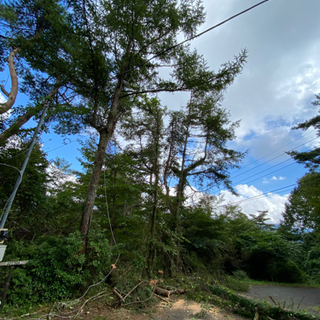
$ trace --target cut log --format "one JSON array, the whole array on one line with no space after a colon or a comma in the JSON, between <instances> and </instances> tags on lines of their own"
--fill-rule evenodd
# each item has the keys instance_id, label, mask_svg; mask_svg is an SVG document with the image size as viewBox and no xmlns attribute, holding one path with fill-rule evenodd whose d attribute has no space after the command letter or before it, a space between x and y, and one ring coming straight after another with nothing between
<instances>
[{"instance_id":1,"label":"cut log","mask_svg":"<svg viewBox=\"0 0 320 320\"><path fill-rule=\"evenodd\" d=\"M154 292L159 295L166 297L170 297L171 291L168 291L168 290L157 287L156 286Z\"/></svg>"},{"instance_id":2,"label":"cut log","mask_svg":"<svg viewBox=\"0 0 320 320\"><path fill-rule=\"evenodd\" d=\"M154 292L159 295L166 297L170 297L170 295L175 294L182 294L186 292L184 289L168 290L167 290L159 287L155 287L155 291Z\"/></svg>"}]
</instances>

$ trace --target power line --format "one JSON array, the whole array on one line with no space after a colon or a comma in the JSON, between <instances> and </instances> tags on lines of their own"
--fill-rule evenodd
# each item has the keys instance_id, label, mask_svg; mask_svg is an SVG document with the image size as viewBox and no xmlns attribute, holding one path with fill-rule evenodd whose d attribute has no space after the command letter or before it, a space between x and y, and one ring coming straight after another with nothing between
<instances>
[{"instance_id":1,"label":"power line","mask_svg":"<svg viewBox=\"0 0 320 320\"><path fill-rule=\"evenodd\" d=\"M278 169L267 174L263 176L261 176L252 180L248 182L245 183L248 184L253 182L259 179L263 178L267 175L272 174L279 171L284 169L297 163L297 161L294 161L294 162ZM285 162L289 160L292 160L290 159L287 160L283 162Z\"/></svg>"},{"instance_id":2,"label":"power line","mask_svg":"<svg viewBox=\"0 0 320 320\"><path fill-rule=\"evenodd\" d=\"M241 173L233 177L234 178L239 177L237 176L243 175L243 174L253 170L261 166L278 158L284 155L286 155L285 151L284 153L281 154L269 160L267 160L264 162L256 166ZM299 146L293 148L286 152L288 152L293 151L298 148L314 140L319 138L318 136L304 143L299 145ZM285 146L283 146L274 151L270 153L269 154L269 155L283 148ZM259 159L258 159L252 163L254 163L262 159L263 159L263 157ZM295 141L298 140L297 138Z\"/></svg>"},{"instance_id":3,"label":"power line","mask_svg":"<svg viewBox=\"0 0 320 320\"><path fill-rule=\"evenodd\" d=\"M65 143L55 148L51 149L47 151L44 152L47 153L48 153L63 147L68 145L77 141L78 140L74 140L68 143Z\"/></svg>"},{"instance_id":4,"label":"power line","mask_svg":"<svg viewBox=\"0 0 320 320\"><path fill-rule=\"evenodd\" d=\"M121 75L131 72L143 66L152 60L176 48L184 44L201 36L226 23L243 14L267 2L271 0L264 0L240 12L221 22L215 25L196 35L192 36L185 40L177 44L172 46L161 52L154 55L153 56L142 63L128 70L123 72L112 78L112 80L113 80L117 78Z\"/></svg>"},{"instance_id":5,"label":"power line","mask_svg":"<svg viewBox=\"0 0 320 320\"><path fill-rule=\"evenodd\" d=\"M287 146L301 139L307 135L308 135L318 130L315 129L311 131L307 133L306 133L298 138L288 143L265 155L259 158L245 166L242 167L237 170L240 171L249 166L270 155L281 149L282 149ZM276 128L271 129L272 130ZM254 169L253 167L252 169Z\"/></svg>"},{"instance_id":6,"label":"power line","mask_svg":"<svg viewBox=\"0 0 320 320\"><path fill-rule=\"evenodd\" d=\"M258 172L250 176L238 181L233 183L234 184L245 183L247 184L257 180L266 176L270 174L272 174L290 166L296 163L298 163L299 162L295 161L291 164L287 165L276 170L259 177L248 182L245 181L260 174L286 162L292 160L292 158L290 158L283 161L268 168ZM239 176L245 173L253 170L271 161L284 155L286 154L284 153L266 161L259 165L233 177L234 178ZM319 137L316 137L288 151L292 151L314 140L318 138ZM219 187L212 192L214 193L220 190ZM276 152L274 151L269 154ZM278 147L278 149L276 151L280 149ZM298 140L297 138L295 141Z\"/></svg>"},{"instance_id":7,"label":"power line","mask_svg":"<svg viewBox=\"0 0 320 320\"><path fill-rule=\"evenodd\" d=\"M237 184L242 182L247 179L249 179L259 174L269 170L288 161L292 160L292 158L289 158L279 163L268 168L258 172L250 176L245 178L245 179L240 180L236 182L233 183L236 184ZM267 173L270 174L272 173Z\"/></svg>"},{"instance_id":8,"label":"power line","mask_svg":"<svg viewBox=\"0 0 320 320\"><path fill-rule=\"evenodd\" d=\"M251 197L241 200L223 205L217 206L217 208L224 207L231 205L242 203L246 201L249 201L253 199L258 199L256 198L262 197L271 193L272 193L287 189L297 185L297 183L293 183L295 184L288 185L284 187L278 188L264 193ZM320 179L319 175L318 177L314 177L303 181L302 183L304 183L312 180L319 179Z\"/></svg>"}]
</instances>

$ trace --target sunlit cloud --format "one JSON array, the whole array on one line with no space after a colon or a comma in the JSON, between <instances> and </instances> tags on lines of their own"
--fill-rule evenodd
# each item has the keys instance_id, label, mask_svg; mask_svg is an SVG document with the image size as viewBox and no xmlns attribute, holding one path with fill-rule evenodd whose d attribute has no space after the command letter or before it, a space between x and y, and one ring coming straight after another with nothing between
<instances>
[{"instance_id":1,"label":"sunlit cloud","mask_svg":"<svg viewBox=\"0 0 320 320\"><path fill-rule=\"evenodd\" d=\"M268 223L278 224L282 218L282 214L284 210L286 201L287 201L289 194L282 195L271 193L265 195L262 191L251 185L252 186L245 185L239 185L235 188L240 196L235 196L230 192L226 190L221 191L220 195L222 195L224 200L221 205L237 205L241 208L242 212L249 216L251 214L256 215L258 211L268 211L267 216L269 218Z\"/></svg>"}]
</instances>

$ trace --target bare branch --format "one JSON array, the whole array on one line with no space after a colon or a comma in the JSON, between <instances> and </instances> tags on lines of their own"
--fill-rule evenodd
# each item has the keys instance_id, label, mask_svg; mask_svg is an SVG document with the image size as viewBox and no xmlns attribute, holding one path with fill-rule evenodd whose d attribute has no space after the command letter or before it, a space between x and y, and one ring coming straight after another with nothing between
<instances>
[{"instance_id":1,"label":"bare branch","mask_svg":"<svg viewBox=\"0 0 320 320\"><path fill-rule=\"evenodd\" d=\"M27 110L24 114L17 118L15 122L7 129L0 134L0 144L2 144L6 142L8 138L15 134L17 134L22 126L29 121L31 117L41 110L43 109L45 101L49 98L53 97L58 92L58 88L54 88L47 96L45 100L40 104L31 109Z\"/></svg>"},{"instance_id":2,"label":"bare branch","mask_svg":"<svg viewBox=\"0 0 320 320\"><path fill-rule=\"evenodd\" d=\"M124 98L129 96L142 94L146 93L150 93L167 92L172 92L185 91L189 91L191 90L186 87L181 87L183 88L167 89L155 89L140 91L135 92L131 91L124 91L128 94L126 94L120 97L123 98Z\"/></svg>"},{"instance_id":3,"label":"bare branch","mask_svg":"<svg viewBox=\"0 0 320 320\"><path fill-rule=\"evenodd\" d=\"M0 85L1 90L3 94L5 94L8 98L9 96L9 94L5 89L3 85Z\"/></svg>"},{"instance_id":4,"label":"bare branch","mask_svg":"<svg viewBox=\"0 0 320 320\"><path fill-rule=\"evenodd\" d=\"M9 56L8 61L9 68L11 80L11 92L9 93L3 91L2 86L1 88L2 92L8 97L8 99L5 103L1 103L0 106L0 114L2 114L6 112L11 109L15 102L17 96L18 90L18 79L14 64L14 59L17 53L18 53L18 49L17 48L12 50Z\"/></svg>"}]
</instances>

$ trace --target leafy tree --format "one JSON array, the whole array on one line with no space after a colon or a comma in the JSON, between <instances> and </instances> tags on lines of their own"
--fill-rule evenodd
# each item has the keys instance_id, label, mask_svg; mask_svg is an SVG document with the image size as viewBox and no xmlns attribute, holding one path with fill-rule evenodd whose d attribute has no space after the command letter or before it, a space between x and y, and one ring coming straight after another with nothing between
<instances>
[{"instance_id":1,"label":"leafy tree","mask_svg":"<svg viewBox=\"0 0 320 320\"><path fill-rule=\"evenodd\" d=\"M320 202L319 189L320 173L316 172L309 172L298 181L298 185L290 195L288 201L285 206L285 210L283 214L283 219L281 222L281 227L283 230L288 229L300 235L305 232L320 231Z\"/></svg>"},{"instance_id":2,"label":"leafy tree","mask_svg":"<svg viewBox=\"0 0 320 320\"><path fill-rule=\"evenodd\" d=\"M148 184L143 174L137 169L138 165L132 154L121 150L114 140L107 149L104 164L100 178L94 212L91 223L90 240L97 234L102 236L107 239L109 245L115 245L113 236L110 230L110 224L118 246L123 254L122 261L130 260L130 262L142 269L146 269L144 263L146 254L149 213L146 209L148 205L144 196L148 191ZM83 172L77 172L78 179L78 183L74 190L73 197L83 204L86 191L91 175L97 142L97 137L91 137L81 148L82 156L80 161L84 169ZM93 243L89 242L88 246L90 255L92 244Z\"/></svg>"},{"instance_id":3,"label":"leafy tree","mask_svg":"<svg viewBox=\"0 0 320 320\"><path fill-rule=\"evenodd\" d=\"M178 113L173 113L169 127L168 141L170 141L168 157L165 162L164 176L163 180L166 187L167 196L169 196L168 191L169 179L174 178L177 182L175 189L175 196L171 198L169 208L173 218L173 228L176 229L179 225L179 209L185 199L185 190L187 186L195 185L203 191L207 191L214 186L223 183L228 189L232 190L230 183L228 170L236 166L238 162L242 159L243 154L234 150L226 148L226 143L235 137L234 132L239 123L229 123L228 113L219 106L220 94L216 92L214 94L194 95L191 99L186 108Z\"/></svg>"},{"instance_id":4,"label":"leafy tree","mask_svg":"<svg viewBox=\"0 0 320 320\"><path fill-rule=\"evenodd\" d=\"M57 44L64 33L53 27L53 24L57 25L58 21L62 22L60 9L57 1L49 1L45 3L44 1L23 0L4 3L0 4L0 19L2 26L0 37L2 48L0 55L0 67L7 63L10 76L11 88L9 93L2 84L0 88L8 100L0 105L1 122L0 143L2 145L12 136L21 132L28 133L29 131L21 128L33 117L39 117L45 105L53 106L63 101L64 92L58 96L59 80L56 75L49 76L32 68L26 55L27 48L30 47L30 41L37 40L37 45L28 49L33 51L33 55L42 57L41 50L44 46L53 47L58 50ZM14 105L18 94L18 87L20 87L20 91L28 95L29 101L24 106ZM42 47L38 45L42 43Z\"/></svg>"},{"instance_id":5,"label":"leafy tree","mask_svg":"<svg viewBox=\"0 0 320 320\"><path fill-rule=\"evenodd\" d=\"M163 205L162 186L165 187L167 207L171 215L168 227L176 235L167 239L166 244L172 243L176 247L175 256L179 261L179 246L181 234L180 217L179 213L185 199L185 189L198 181L200 186L209 188L213 185L223 183L231 189L228 177L228 170L237 164L244 155L233 150L226 148L225 144L234 137L234 130L238 123L229 123L228 114L219 107L220 94L218 90L213 93L194 92L190 102L184 110L169 113L171 118L167 128L163 128L163 118L166 114L164 109L160 109L159 102L155 99L145 100L138 104L139 116L131 117L123 129L125 137L132 140L129 149L133 158L137 160L138 167L150 180L151 220L151 243L154 243L155 230L158 207ZM152 267L154 251L154 244L152 244L149 251L149 274ZM170 180L178 182L174 188L170 188ZM240 67L235 70L234 76L238 73L242 62L238 62Z\"/></svg>"},{"instance_id":6,"label":"leafy tree","mask_svg":"<svg viewBox=\"0 0 320 320\"><path fill-rule=\"evenodd\" d=\"M90 6L88 12L95 23L92 33L94 32L94 39L91 43L92 47L99 43L99 52L104 52L104 56L108 57L106 71L102 74L107 74L109 78L102 82L106 86L99 89L99 95L88 95L88 100L93 107L89 113L88 123L99 131L100 138L91 179L86 198L81 227L81 232L85 235L88 231L99 177L102 165L103 155L118 122L130 110L142 93L154 93L164 91L189 91L195 88L199 90L213 90L218 87L224 87L233 80L233 75L230 69L239 67L238 62L223 67L217 74L207 71L198 54L189 52L187 48L171 49L177 42L176 37L178 32L183 31L188 37L203 20L202 6L186 1L181 2L179 7L174 1L152 1L152 3L124 1L115 1L94 7L100 7L98 15ZM171 79L167 80L160 79L158 72L159 64L173 62L174 70ZM150 55L155 55L158 59L148 60ZM165 51L165 54L159 54Z\"/></svg>"},{"instance_id":7,"label":"leafy tree","mask_svg":"<svg viewBox=\"0 0 320 320\"><path fill-rule=\"evenodd\" d=\"M257 213L258 213L257 215L251 214L248 215L251 217L251 218L260 228L265 229L271 230L275 227L274 224L266 223L270 218L267 217L268 211L269 210L258 210Z\"/></svg>"},{"instance_id":8,"label":"leafy tree","mask_svg":"<svg viewBox=\"0 0 320 320\"><path fill-rule=\"evenodd\" d=\"M150 223L150 234L148 254L148 274L150 278L154 263L156 245L157 241L155 236L156 232L157 217L160 207L160 197L161 193L160 182L160 166L161 156L164 147L163 142L164 137L163 126L163 118L166 112L160 105L160 101L155 98L149 99L146 97L136 106L139 111L139 115L128 119L123 127L123 133L128 139L134 142L127 147L127 149L132 158L136 160L135 163L136 168L149 180L149 188L147 189L148 195L149 209L150 213L149 217Z\"/></svg>"},{"instance_id":9,"label":"leafy tree","mask_svg":"<svg viewBox=\"0 0 320 320\"><path fill-rule=\"evenodd\" d=\"M36 144L33 152L29 160L29 164L26 168L22 182L18 190L12 210L8 220L8 226L14 233L17 238L24 237L32 238L45 230L47 226L45 210L47 202L46 193L46 185L48 181L46 170L48 166L48 162L39 144ZM28 147L28 142L21 142L18 146L8 146L5 148L0 148L0 199L1 210L5 205L7 200L12 192L23 161L25 157L25 151Z\"/></svg>"}]
</instances>

